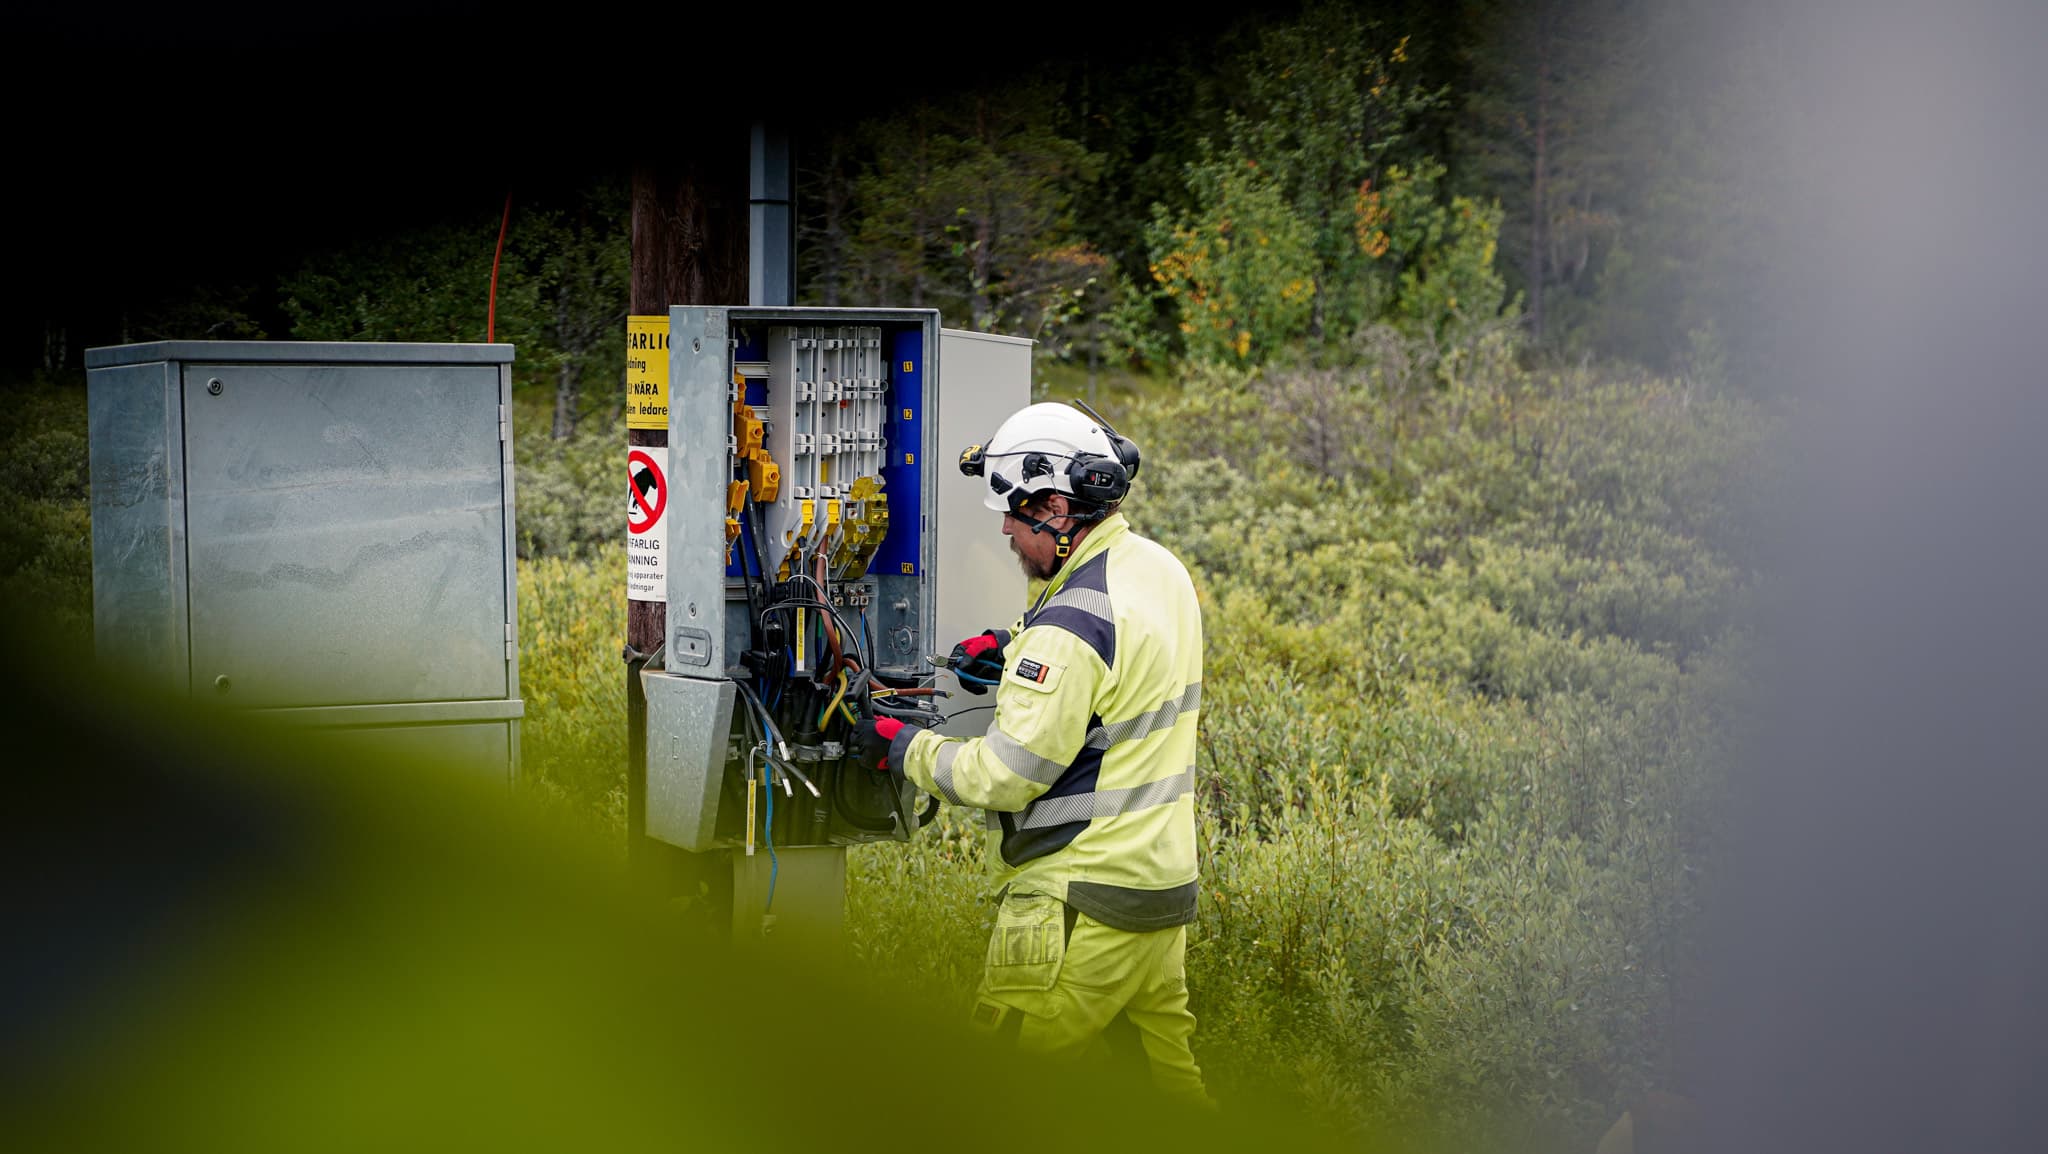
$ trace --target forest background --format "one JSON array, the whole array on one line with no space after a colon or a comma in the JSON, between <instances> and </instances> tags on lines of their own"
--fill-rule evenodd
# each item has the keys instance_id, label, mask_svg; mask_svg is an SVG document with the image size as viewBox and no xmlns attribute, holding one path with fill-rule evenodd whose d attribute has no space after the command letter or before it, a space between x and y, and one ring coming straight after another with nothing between
<instances>
[{"instance_id":1,"label":"forest background","mask_svg":"<svg viewBox=\"0 0 2048 1154\"><path fill-rule=\"evenodd\" d=\"M1705 817L1738 728L1744 612L1758 593L1748 529L1784 401L1767 357L1773 252L1795 236L1771 165L1746 163L1746 134L1768 110L1769 44L1737 41L1699 7L1645 0L1544 0L1527 3L1308 5L1137 45L1107 45L846 121L808 120L797 139L801 303L937 306L948 324L1033 337L1039 396L1093 398L1147 449L1132 521L1189 563L1203 602L1210 646L1201 746L1204 894L1189 957L1201 1059L1221 1097L1263 1090L1298 1096L1333 1129L1421 1125L1451 1137L1510 1134L1538 1148L1581 1149L1653 1087L1683 1091L1690 938L1716 843ZM628 238L627 174L621 169L515 193L495 304L497 340L514 342L526 791L605 834L623 826L623 567L618 479ZM277 267L138 296L114 337L481 340L500 203L484 199L464 211L361 232ZM91 633L82 350L53 320L0 417L0 593L77 645ZM931 838L855 851L849 902L860 961L932 997L967 999L986 936L978 826L950 817Z\"/></svg>"}]
</instances>

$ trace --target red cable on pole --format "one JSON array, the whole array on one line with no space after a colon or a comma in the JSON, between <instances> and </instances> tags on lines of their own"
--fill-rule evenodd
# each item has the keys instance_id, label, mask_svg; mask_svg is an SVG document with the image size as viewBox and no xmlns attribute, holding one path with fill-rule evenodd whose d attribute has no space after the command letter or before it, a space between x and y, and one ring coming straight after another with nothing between
<instances>
[{"instance_id":1,"label":"red cable on pole","mask_svg":"<svg viewBox=\"0 0 2048 1154\"><path fill-rule=\"evenodd\" d=\"M495 301L498 283L499 270L509 218L511 203L511 194L508 189L501 221L501 228L494 256L488 306L486 343L494 343L495 323Z\"/></svg>"}]
</instances>

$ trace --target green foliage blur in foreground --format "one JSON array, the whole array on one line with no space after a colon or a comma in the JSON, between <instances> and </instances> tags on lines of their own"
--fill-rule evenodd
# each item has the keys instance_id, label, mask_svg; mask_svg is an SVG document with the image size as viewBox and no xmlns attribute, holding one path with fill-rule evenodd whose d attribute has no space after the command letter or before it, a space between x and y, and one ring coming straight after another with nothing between
<instances>
[{"instance_id":1,"label":"green foliage blur in foreground","mask_svg":"<svg viewBox=\"0 0 2048 1154\"><path fill-rule=\"evenodd\" d=\"M235 1152L433 1150L903 1151L967 1139L976 1151L1041 1151L1054 1124L1064 1149L1240 1150L1271 1141L1295 1150L1332 1149L1282 1110L1247 1101L1221 1119L1171 1112L1114 1071L1049 1070L979 1046L964 1030L840 958L740 956L687 939L657 903L637 901L590 839L566 837L491 780L401 759L353 759L303 732L274 731L77 663L0 664L0 708L16 778L0 860L28 897L12 905L0 1113L10 1149ZM992 1088L1023 1085L1044 1097L1057 1122L1016 1127L990 1114ZM0 623L0 647L14 654L12 617Z\"/></svg>"}]
</instances>

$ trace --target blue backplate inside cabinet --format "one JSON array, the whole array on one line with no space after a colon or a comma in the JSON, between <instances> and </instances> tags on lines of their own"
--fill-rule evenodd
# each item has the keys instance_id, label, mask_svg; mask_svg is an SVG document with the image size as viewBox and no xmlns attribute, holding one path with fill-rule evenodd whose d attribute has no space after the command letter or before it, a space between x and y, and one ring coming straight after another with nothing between
<instances>
[{"instance_id":1,"label":"blue backplate inside cabinet","mask_svg":"<svg viewBox=\"0 0 2048 1154\"><path fill-rule=\"evenodd\" d=\"M924 518L924 503L921 480L927 378L922 327L885 328L883 343L890 351L890 419L884 424L888 463L882 471L891 525L870 569L876 574L913 575L921 573L921 541Z\"/></svg>"}]
</instances>

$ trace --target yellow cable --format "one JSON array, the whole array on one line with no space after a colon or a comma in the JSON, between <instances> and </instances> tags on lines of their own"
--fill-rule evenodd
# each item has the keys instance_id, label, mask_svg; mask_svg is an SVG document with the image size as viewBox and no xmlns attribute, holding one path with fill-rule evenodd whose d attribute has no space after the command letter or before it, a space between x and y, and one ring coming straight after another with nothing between
<instances>
[{"instance_id":1,"label":"yellow cable","mask_svg":"<svg viewBox=\"0 0 2048 1154\"><path fill-rule=\"evenodd\" d=\"M839 686L838 691L832 700L821 713L818 723L821 730L829 720L833 712L842 705L848 686L846 671L841 669L838 676ZM848 717L852 718L849 710Z\"/></svg>"}]
</instances>

